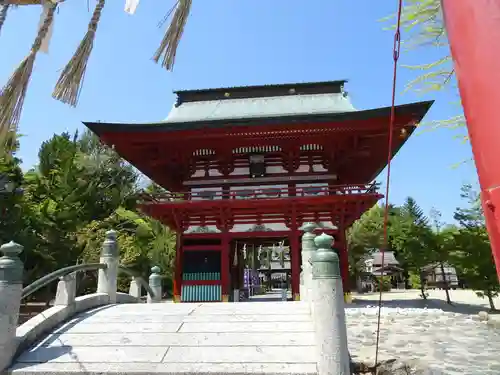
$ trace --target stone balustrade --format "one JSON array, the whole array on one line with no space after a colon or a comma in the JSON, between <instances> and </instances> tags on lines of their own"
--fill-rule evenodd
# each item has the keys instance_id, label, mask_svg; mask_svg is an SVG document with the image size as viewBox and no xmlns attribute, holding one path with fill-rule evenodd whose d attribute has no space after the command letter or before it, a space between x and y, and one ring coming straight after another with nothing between
<instances>
[{"instance_id":1,"label":"stone balustrade","mask_svg":"<svg viewBox=\"0 0 500 375\"><path fill-rule=\"evenodd\" d=\"M68 273L61 269L40 279L23 289L23 280L24 266L18 255L23 251L23 246L12 242L2 245L0 251L3 255L0 259L0 372L7 368L16 354L25 349L39 338L76 314L92 308L108 304L140 302L143 288L148 289L148 303L161 302L162 292L161 276L159 267L153 267L149 281L149 285L126 268L120 265L120 258L116 232L112 230L106 233L106 238L102 247L99 264L67 267ZM54 302L54 306L37 315L18 327L21 300L40 288L57 279L60 274ZM77 284L75 272L98 268L97 293L76 297ZM121 270L132 276L129 293L119 293L117 289L118 274Z\"/></svg>"},{"instance_id":2,"label":"stone balustrade","mask_svg":"<svg viewBox=\"0 0 500 375\"><path fill-rule=\"evenodd\" d=\"M350 374L350 358L348 348L343 289L338 256L332 248L334 238L324 233L314 238L315 248L311 255L312 273L312 314L314 326L317 351L317 361L318 375L329 375Z\"/></svg>"},{"instance_id":3,"label":"stone balustrade","mask_svg":"<svg viewBox=\"0 0 500 375\"><path fill-rule=\"evenodd\" d=\"M317 351L318 375L327 375L350 374L350 359L347 341L347 331L345 317L344 297L338 256L332 248L334 241L333 237L324 233L318 236L313 233L317 226L313 223L307 223L301 228L304 232L302 239L302 267L300 291L301 300L309 304L314 326Z\"/></svg>"},{"instance_id":4,"label":"stone balustrade","mask_svg":"<svg viewBox=\"0 0 500 375\"><path fill-rule=\"evenodd\" d=\"M316 246L314 242L315 236L314 231L318 226L314 223L305 223L301 229L305 232L302 237L301 250L302 266L300 292L301 300L311 302L312 300L312 272L311 257L312 253L316 250Z\"/></svg>"}]
</instances>

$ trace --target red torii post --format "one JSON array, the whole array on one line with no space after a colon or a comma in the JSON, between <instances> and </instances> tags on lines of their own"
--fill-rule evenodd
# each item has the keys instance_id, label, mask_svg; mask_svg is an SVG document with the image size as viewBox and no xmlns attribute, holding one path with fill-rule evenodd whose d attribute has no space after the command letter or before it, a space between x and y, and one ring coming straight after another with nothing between
<instances>
[{"instance_id":1,"label":"red torii post","mask_svg":"<svg viewBox=\"0 0 500 375\"><path fill-rule=\"evenodd\" d=\"M500 276L500 116L500 0L441 0L446 27L466 120L469 135L481 189L481 199L498 276Z\"/></svg>"}]
</instances>

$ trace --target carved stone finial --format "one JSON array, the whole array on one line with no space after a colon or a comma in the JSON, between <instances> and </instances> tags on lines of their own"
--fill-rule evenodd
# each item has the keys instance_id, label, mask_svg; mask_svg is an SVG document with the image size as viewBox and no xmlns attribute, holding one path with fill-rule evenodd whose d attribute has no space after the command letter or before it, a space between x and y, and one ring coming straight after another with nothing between
<instances>
[{"instance_id":1,"label":"carved stone finial","mask_svg":"<svg viewBox=\"0 0 500 375\"><path fill-rule=\"evenodd\" d=\"M155 291L156 292L155 288L160 288L160 294L159 298L161 299L161 295L162 277L160 274L161 270L159 266L153 266L151 269L151 274L149 277L149 284Z\"/></svg>"},{"instance_id":2,"label":"carved stone finial","mask_svg":"<svg viewBox=\"0 0 500 375\"><path fill-rule=\"evenodd\" d=\"M301 229L305 232L308 233L312 233L318 226L317 224L312 222L308 222L303 225Z\"/></svg>"},{"instance_id":3,"label":"carved stone finial","mask_svg":"<svg viewBox=\"0 0 500 375\"><path fill-rule=\"evenodd\" d=\"M10 243L3 244L0 248L0 252L4 253L4 257L10 257L8 258L16 257L22 252L24 247L23 246L18 244L13 241L8 242Z\"/></svg>"},{"instance_id":4,"label":"carved stone finial","mask_svg":"<svg viewBox=\"0 0 500 375\"><path fill-rule=\"evenodd\" d=\"M317 249L312 255L311 259L313 267L313 279L330 278L340 278L339 258L335 251L332 248L334 240L332 236L323 233L314 239Z\"/></svg>"},{"instance_id":5,"label":"carved stone finial","mask_svg":"<svg viewBox=\"0 0 500 375\"><path fill-rule=\"evenodd\" d=\"M0 282L6 282L12 284L17 284L22 283L23 279L23 270L24 266L22 262L18 256L23 250L23 246L22 246L12 241L6 244L5 244L0 247L0 252L4 254L0 259Z\"/></svg>"},{"instance_id":6,"label":"carved stone finial","mask_svg":"<svg viewBox=\"0 0 500 375\"><path fill-rule=\"evenodd\" d=\"M314 240L315 243L318 248L318 250L323 249L331 249L331 246L332 248L334 242L334 238L326 233L322 233L321 235L317 236Z\"/></svg>"},{"instance_id":7,"label":"carved stone finial","mask_svg":"<svg viewBox=\"0 0 500 375\"><path fill-rule=\"evenodd\" d=\"M114 230L110 230L106 232L106 238L107 240L116 241L117 237L117 232Z\"/></svg>"},{"instance_id":8,"label":"carved stone finial","mask_svg":"<svg viewBox=\"0 0 500 375\"><path fill-rule=\"evenodd\" d=\"M105 236L105 240L102 247L101 256L108 257L117 257L119 256L119 252L117 240L117 232L113 230L110 230L106 232Z\"/></svg>"}]
</instances>

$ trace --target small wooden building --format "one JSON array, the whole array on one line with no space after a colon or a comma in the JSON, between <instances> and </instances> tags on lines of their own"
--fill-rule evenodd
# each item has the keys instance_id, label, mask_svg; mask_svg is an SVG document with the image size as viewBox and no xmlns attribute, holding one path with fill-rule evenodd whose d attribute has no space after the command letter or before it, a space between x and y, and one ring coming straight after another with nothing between
<instances>
[{"instance_id":1,"label":"small wooden building","mask_svg":"<svg viewBox=\"0 0 500 375\"><path fill-rule=\"evenodd\" d=\"M438 262L425 266L422 270L423 272L423 277L426 283L428 288L445 288L446 284L448 285L448 288L455 289L458 287L458 278L456 270L454 267L446 263L442 265Z\"/></svg>"},{"instance_id":2,"label":"small wooden building","mask_svg":"<svg viewBox=\"0 0 500 375\"><path fill-rule=\"evenodd\" d=\"M387 251L383 254L379 251L374 251L367 256L362 262L362 271L360 276L357 281L358 291L365 292L374 291L376 288L376 284L379 277L390 277L392 287L404 289L404 281L400 264L395 257L394 252Z\"/></svg>"}]
</instances>

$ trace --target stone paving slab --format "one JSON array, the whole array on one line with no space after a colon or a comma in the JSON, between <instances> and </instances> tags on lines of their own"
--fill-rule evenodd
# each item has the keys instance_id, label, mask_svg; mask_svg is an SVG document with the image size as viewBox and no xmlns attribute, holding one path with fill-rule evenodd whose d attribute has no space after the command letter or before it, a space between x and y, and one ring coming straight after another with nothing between
<instances>
[{"instance_id":1,"label":"stone paving slab","mask_svg":"<svg viewBox=\"0 0 500 375\"><path fill-rule=\"evenodd\" d=\"M258 315L232 315L230 316L221 314L207 315L178 315L146 314L141 311L140 313L123 315L118 314L110 315L99 315L94 317L90 320L78 318L70 320L70 323L78 322L80 324L85 324L106 323L118 320L124 324L145 323L152 323L191 322L196 323L219 322L304 322L310 321L310 314L282 314L266 315L262 314Z\"/></svg>"},{"instance_id":2,"label":"stone paving slab","mask_svg":"<svg viewBox=\"0 0 500 375\"><path fill-rule=\"evenodd\" d=\"M131 347L115 346L100 347L96 346L70 347L66 346L61 346L57 347L37 347L23 353L18 359L17 363L67 363L75 362L83 364L95 362L100 363L133 363L137 362L160 363L168 352L169 347L135 346Z\"/></svg>"},{"instance_id":3,"label":"stone paving slab","mask_svg":"<svg viewBox=\"0 0 500 375\"><path fill-rule=\"evenodd\" d=\"M179 332L253 332L257 333L264 332L274 332L277 334L284 332L313 332L314 327L311 321L307 322L258 322L252 321L254 322L239 322L225 323L221 322L207 323L193 323L189 322L185 323L179 328Z\"/></svg>"},{"instance_id":4,"label":"stone paving slab","mask_svg":"<svg viewBox=\"0 0 500 375\"><path fill-rule=\"evenodd\" d=\"M29 367L22 363L17 364L12 368L12 372L16 374L27 373L44 373L48 374L59 373L77 373L89 375L116 374L172 374L191 374L202 375L225 374L241 375L254 374L278 375L287 374L317 375L316 364L274 363L182 363L175 362L167 363L91 363L81 364L73 362L71 363L42 363L35 366L29 365Z\"/></svg>"},{"instance_id":5,"label":"stone paving slab","mask_svg":"<svg viewBox=\"0 0 500 375\"><path fill-rule=\"evenodd\" d=\"M204 347L184 347L181 346L177 347L171 347L167 352L162 362L207 363L252 363L256 362L265 363L295 363L299 364L308 363L316 364L315 357L315 347L311 346L230 346Z\"/></svg>"},{"instance_id":6,"label":"stone paving slab","mask_svg":"<svg viewBox=\"0 0 500 375\"><path fill-rule=\"evenodd\" d=\"M80 346L162 346L221 346L229 344L236 346L285 346L314 345L314 337L308 332L282 332L278 334L274 332L260 332L257 336L255 333L241 332L236 332L183 333L179 332L173 335L161 335L154 333L98 334L82 334L64 333L57 335L51 335L43 340L40 344L48 347L71 346L75 347Z\"/></svg>"},{"instance_id":7,"label":"stone paving slab","mask_svg":"<svg viewBox=\"0 0 500 375\"><path fill-rule=\"evenodd\" d=\"M210 315L214 314L235 315L250 315L254 314L263 315L261 314L272 315L301 314L309 314L310 310L308 304L301 302L270 302L252 302L230 303L211 303L203 304L194 310L191 315L195 316L198 315Z\"/></svg>"},{"instance_id":8,"label":"stone paving slab","mask_svg":"<svg viewBox=\"0 0 500 375\"><path fill-rule=\"evenodd\" d=\"M64 325L54 331L54 333L67 332L87 334L90 333L128 333L141 332L164 333L176 333L182 325L182 322L158 323L146 323L124 324L118 318L116 321L104 323L102 322L93 324L88 322L85 324L80 324L76 322Z\"/></svg>"}]
</instances>

